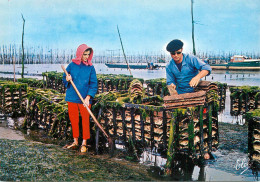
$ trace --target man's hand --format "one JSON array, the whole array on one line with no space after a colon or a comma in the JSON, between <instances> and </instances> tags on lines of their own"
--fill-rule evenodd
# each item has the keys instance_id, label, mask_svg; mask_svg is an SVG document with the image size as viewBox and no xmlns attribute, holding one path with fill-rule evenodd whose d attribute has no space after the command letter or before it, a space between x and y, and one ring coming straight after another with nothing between
<instances>
[{"instance_id":1,"label":"man's hand","mask_svg":"<svg viewBox=\"0 0 260 182\"><path fill-rule=\"evenodd\" d=\"M175 90L176 88L176 84L175 86L172 82L171 85Z\"/></svg>"},{"instance_id":2,"label":"man's hand","mask_svg":"<svg viewBox=\"0 0 260 182\"><path fill-rule=\"evenodd\" d=\"M90 96L88 95L84 100L85 103L88 107L89 105Z\"/></svg>"},{"instance_id":3,"label":"man's hand","mask_svg":"<svg viewBox=\"0 0 260 182\"><path fill-rule=\"evenodd\" d=\"M176 92L176 87L172 82L170 86L169 84L167 87L169 91L170 95L178 95L177 90Z\"/></svg>"},{"instance_id":4,"label":"man's hand","mask_svg":"<svg viewBox=\"0 0 260 182\"><path fill-rule=\"evenodd\" d=\"M195 87L197 86L200 80L200 78L197 74L197 76L193 77L189 84L190 84L190 86L194 88Z\"/></svg>"},{"instance_id":5,"label":"man's hand","mask_svg":"<svg viewBox=\"0 0 260 182\"><path fill-rule=\"evenodd\" d=\"M194 77L192 79L189 84L190 84L191 87L196 87L198 84L201 78L206 77L204 76L208 75L209 71L207 70L203 70L201 71Z\"/></svg>"},{"instance_id":6,"label":"man's hand","mask_svg":"<svg viewBox=\"0 0 260 182\"><path fill-rule=\"evenodd\" d=\"M67 77L66 75L66 81L68 81L68 82L72 80L72 78L70 74L69 73Z\"/></svg>"}]
</instances>

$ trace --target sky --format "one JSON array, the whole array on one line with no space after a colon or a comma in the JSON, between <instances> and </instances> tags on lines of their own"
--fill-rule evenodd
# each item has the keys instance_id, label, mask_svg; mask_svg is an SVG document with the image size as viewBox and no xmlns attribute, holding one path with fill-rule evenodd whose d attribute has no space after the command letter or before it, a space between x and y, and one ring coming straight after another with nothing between
<instances>
[{"instance_id":1,"label":"sky","mask_svg":"<svg viewBox=\"0 0 260 182\"><path fill-rule=\"evenodd\" d=\"M181 39L184 43L184 52L192 52L192 41L191 0L85 0L0 0L0 46L12 44L21 45L22 28L23 24L21 13L25 19L25 24L24 45L28 47L32 46L35 47L39 46L63 49L76 49L80 44L84 43L92 47L96 52L113 51L120 51L121 46L117 30L118 25L125 50L128 54L135 53L145 53L165 51L166 46L172 39ZM197 52L241 52L260 53L260 0L194 0L193 6L195 26L195 47Z\"/></svg>"}]
</instances>

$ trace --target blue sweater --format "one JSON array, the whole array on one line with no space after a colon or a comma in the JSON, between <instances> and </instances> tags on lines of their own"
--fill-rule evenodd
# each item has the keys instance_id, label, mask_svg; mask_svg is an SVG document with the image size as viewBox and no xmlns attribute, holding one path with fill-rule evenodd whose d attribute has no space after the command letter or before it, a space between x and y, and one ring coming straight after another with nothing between
<instances>
[{"instance_id":1,"label":"blue sweater","mask_svg":"<svg viewBox=\"0 0 260 182\"><path fill-rule=\"evenodd\" d=\"M189 93L194 92L194 88L190 87L189 83L193 77L194 77L202 70L208 70L209 72L208 76L211 72L211 68L210 65L202 61L196 57L192 55L187 54L183 54L182 66L181 71L178 68L174 60L173 59L167 64L166 69L166 77L167 85L169 85L172 83L177 86L176 87L176 92L177 90L178 94Z\"/></svg>"},{"instance_id":2,"label":"blue sweater","mask_svg":"<svg viewBox=\"0 0 260 182\"><path fill-rule=\"evenodd\" d=\"M88 94L90 97L91 95L90 104L92 104L92 99L94 98L98 88L98 83L94 66L87 66L81 62L80 65L74 64L76 63L71 62L67 67L66 69L68 73L72 76L72 80L83 98L84 100ZM63 77L63 82L66 88L67 88L66 93L65 101L70 102L76 103L80 103L83 104L73 87L70 83L66 81L66 75L64 72Z\"/></svg>"}]
</instances>

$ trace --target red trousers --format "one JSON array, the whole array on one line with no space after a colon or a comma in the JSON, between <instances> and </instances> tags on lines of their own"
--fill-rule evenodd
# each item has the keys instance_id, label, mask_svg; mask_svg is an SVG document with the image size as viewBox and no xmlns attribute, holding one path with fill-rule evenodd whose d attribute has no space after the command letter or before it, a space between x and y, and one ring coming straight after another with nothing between
<instances>
[{"instance_id":1,"label":"red trousers","mask_svg":"<svg viewBox=\"0 0 260 182\"><path fill-rule=\"evenodd\" d=\"M79 110L82 118L82 138L85 140L90 139L90 132L89 113L85 107L81 104L76 103L68 102L68 109L69 117L71 122L73 135L73 138L78 138L79 136ZM91 108L91 105L89 105L89 108Z\"/></svg>"}]
</instances>

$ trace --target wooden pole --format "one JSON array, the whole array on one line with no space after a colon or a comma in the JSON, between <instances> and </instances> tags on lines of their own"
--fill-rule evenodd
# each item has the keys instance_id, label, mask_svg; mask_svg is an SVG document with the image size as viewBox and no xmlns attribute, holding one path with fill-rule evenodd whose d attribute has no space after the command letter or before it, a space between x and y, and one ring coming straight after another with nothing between
<instances>
[{"instance_id":1,"label":"wooden pole","mask_svg":"<svg viewBox=\"0 0 260 182\"><path fill-rule=\"evenodd\" d=\"M23 16L23 14L21 14L23 20L23 24L22 39L22 70L21 77L24 78L24 32L25 20Z\"/></svg>"},{"instance_id":2,"label":"wooden pole","mask_svg":"<svg viewBox=\"0 0 260 182\"><path fill-rule=\"evenodd\" d=\"M13 55L12 59L13 57L13 63L14 75L14 83L16 81L15 78L15 57Z\"/></svg>"},{"instance_id":3,"label":"wooden pole","mask_svg":"<svg viewBox=\"0 0 260 182\"><path fill-rule=\"evenodd\" d=\"M117 24L117 28L119 36L122 49L126 63L127 63L128 69L130 73L130 75L132 75L130 67L127 61L126 56L124 50L123 44L121 38L118 26Z\"/></svg>"},{"instance_id":4,"label":"wooden pole","mask_svg":"<svg viewBox=\"0 0 260 182\"><path fill-rule=\"evenodd\" d=\"M193 0L191 0L191 9L192 23L192 35L193 49L193 54L196 55L195 45L194 34L194 25L193 12Z\"/></svg>"}]
</instances>

